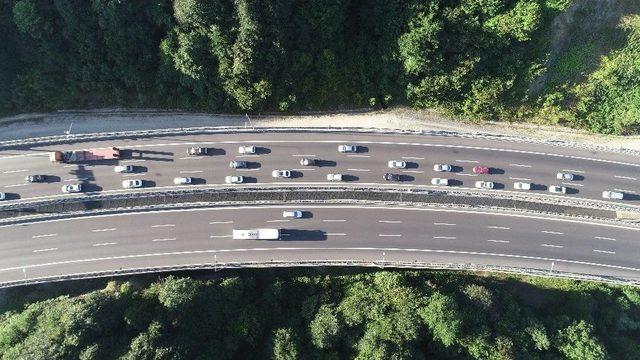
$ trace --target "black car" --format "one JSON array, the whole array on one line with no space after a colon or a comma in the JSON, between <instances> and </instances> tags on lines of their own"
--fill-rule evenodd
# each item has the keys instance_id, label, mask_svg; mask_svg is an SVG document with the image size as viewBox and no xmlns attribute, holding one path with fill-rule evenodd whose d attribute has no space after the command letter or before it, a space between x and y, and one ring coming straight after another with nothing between
<instances>
[{"instance_id":1,"label":"black car","mask_svg":"<svg viewBox=\"0 0 640 360\"><path fill-rule=\"evenodd\" d=\"M198 147L192 147L187 150L187 154L190 155L204 155L208 154L209 150L208 148Z\"/></svg>"},{"instance_id":2,"label":"black car","mask_svg":"<svg viewBox=\"0 0 640 360\"><path fill-rule=\"evenodd\" d=\"M383 177L384 180L389 181L401 181L401 177L399 174L385 173Z\"/></svg>"},{"instance_id":3,"label":"black car","mask_svg":"<svg viewBox=\"0 0 640 360\"><path fill-rule=\"evenodd\" d=\"M35 183L44 182L45 180L45 176L43 175L28 175L25 177L25 181L26 181L29 183Z\"/></svg>"}]
</instances>

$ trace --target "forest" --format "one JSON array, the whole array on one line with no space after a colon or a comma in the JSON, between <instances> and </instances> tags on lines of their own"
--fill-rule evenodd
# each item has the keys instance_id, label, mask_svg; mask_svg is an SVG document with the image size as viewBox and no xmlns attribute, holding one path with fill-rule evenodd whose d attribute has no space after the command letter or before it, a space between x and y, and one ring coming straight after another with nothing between
<instances>
[{"instance_id":1,"label":"forest","mask_svg":"<svg viewBox=\"0 0 640 360\"><path fill-rule=\"evenodd\" d=\"M158 0L152 2L108 0L0 0L0 113L105 107L144 107L201 111L266 113L408 106L419 109L434 109L448 116L478 120L532 121L545 124L561 124L611 134L640 134L640 2L633 0L423 0Z\"/></svg>"},{"instance_id":2,"label":"forest","mask_svg":"<svg viewBox=\"0 0 640 360\"><path fill-rule=\"evenodd\" d=\"M0 356L4 359L316 359L502 359L560 359L583 360L608 359L637 359L640 352L640 292L638 288L556 279L431 271L372 271L352 269L300 269L283 271L262 269L195 277L169 276L144 280L138 277L118 280L94 280L95 288L78 291L79 284L44 285L3 290L0 299Z\"/></svg>"}]
</instances>

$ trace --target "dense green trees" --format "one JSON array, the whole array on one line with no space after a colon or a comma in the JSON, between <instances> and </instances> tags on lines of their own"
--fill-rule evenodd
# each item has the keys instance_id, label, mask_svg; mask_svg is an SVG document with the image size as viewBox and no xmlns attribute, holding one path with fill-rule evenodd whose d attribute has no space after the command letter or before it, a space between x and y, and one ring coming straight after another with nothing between
<instances>
[{"instance_id":1,"label":"dense green trees","mask_svg":"<svg viewBox=\"0 0 640 360\"><path fill-rule=\"evenodd\" d=\"M639 289L559 280L476 277L459 273L386 271L329 275L312 270L287 273L265 270L209 281L170 277L145 286L137 279L135 283L112 281L104 289L77 296L63 296L2 310L0 317L0 358L5 359L231 359L235 358L258 359L426 359L431 358L464 359L636 359L640 349L640 293ZM24 289L16 289L4 295L19 296Z\"/></svg>"},{"instance_id":2,"label":"dense green trees","mask_svg":"<svg viewBox=\"0 0 640 360\"><path fill-rule=\"evenodd\" d=\"M110 0L74 1L50 0L5 0L0 3L0 65L0 112L95 106L151 106L216 111L290 111L361 106L384 107L398 103L423 108L434 108L453 115L484 119L540 118L547 122L563 122L607 133L633 133L639 131L640 102L637 59L640 42L636 17L630 15L620 20L619 31L589 35L606 37L595 46L585 37L585 46L559 46L572 43L581 28L559 29L553 19L566 14L561 23L599 22L598 18L581 19L578 14L611 10L600 18L608 19L618 13L631 14L640 12L640 6L636 0L620 0L625 9L607 8L585 0L491 0L487 1L403 0L278 0L159 0L152 3ZM601 61L586 69L582 58L612 42L623 44ZM590 76L576 75L590 69ZM576 83L574 78L582 76L583 83Z\"/></svg>"}]
</instances>

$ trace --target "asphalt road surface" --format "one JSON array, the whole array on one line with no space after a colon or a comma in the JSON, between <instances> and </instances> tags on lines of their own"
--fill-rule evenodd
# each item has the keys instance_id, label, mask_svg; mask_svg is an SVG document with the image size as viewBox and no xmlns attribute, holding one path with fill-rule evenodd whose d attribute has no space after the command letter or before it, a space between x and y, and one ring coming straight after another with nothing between
<instances>
[{"instance_id":1,"label":"asphalt road surface","mask_svg":"<svg viewBox=\"0 0 640 360\"><path fill-rule=\"evenodd\" d=\"M552 146L451 137L400 135L296 133L259 133L249 134L193 135L103 141L0 151L0 191L5 192L9 201L62 197L61 187L65 184L82 183L86 194L132 191L122 189L122 179L142 179L146 188L174 189L173 178L180 176L192 177L195 185L189 186L211 187L222 186L226 175L243 175L249 186L290 184L309 185L330 185L326 178L328 173L342 173L346 181L339 184L390 184L381 178L385 172L400 174L403 180L392 185L435 187L431 185L431 178L438 177L450 178L454 188L473 188L477 180L494 181L497 189L484 191L514 191L513 182L528 182L534 184L530 193L541 195L602 200L602 191L609 190L625 192L623 203L640 206L640 159L627 155ZM87 149L112 146L122 148L121 161L102 161L83 164L58 164L49 162L48 153L53 150ZM186 149L191 146L211 147L212 154L207 156L187 156ZM239 155L237 146L245 144L258 146L258 155ZM338 144L358 144L360 151L353 154L337 153ZM113 165L135 165L135 172L131 174L115 174ZM46 175L46 183L29 184L23 179L30 174ZM564 185L568 190L567 195L552 195L547 191L550 185ZM273 178L271 174L274 169L292 170L292 179ZM453 166L452 173L439 173L432 170L435 163L445 163ZM250 162L248 169L230 169L230 160L244 160ZM475 165L488 166L491 170L490 175L474 175L471 170ZM407 169L388 169L388 160L399 160L407 162ZM573 182L556 180L556 172L569 172L575 175ZM306 167L299 163L302 158L320 159L320 166Z\"/></svg>"},{"instance_id":2,"label":"asphalt road surface","mask_svg":"<svg viewBox=\"0 0 640 360\"><path fill-rule=\"evenodd\" d=\"M308 205L296 209L304 211L303 219L284 219L281 212L293 208L282 206L244 207L182 210L97 216L1 227L0 250L0 282L96 272L182 265L243 262L353 260L377 262L381 265L395 261L417 262L487 264L524 268L616 276L640 281L640 228L594 223L586 223L575 220L467 210ZM281 240L235 240L231 238L232 229L249 229L254 228L281 228Z\"/></svg>"}]
</instances>

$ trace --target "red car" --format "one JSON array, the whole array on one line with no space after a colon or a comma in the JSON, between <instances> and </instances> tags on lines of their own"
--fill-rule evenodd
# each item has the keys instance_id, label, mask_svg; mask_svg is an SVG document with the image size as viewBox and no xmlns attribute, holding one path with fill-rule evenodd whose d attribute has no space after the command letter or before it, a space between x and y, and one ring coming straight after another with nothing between
<instances>
[{"instance_id":1,"label":"red car","mask_svg":"<svg viewBox=\"0 0 640 360\"><path fill-rule=\"evenodd\" d=\"M473 169L473 173L476 174L489 174L489 168L485 166L474 166Z\"/></svg>"}]
</instances>

